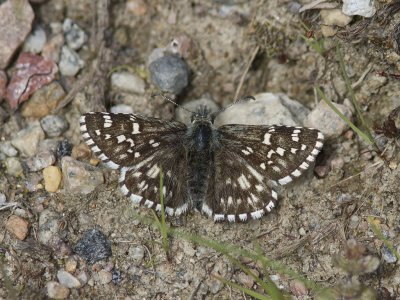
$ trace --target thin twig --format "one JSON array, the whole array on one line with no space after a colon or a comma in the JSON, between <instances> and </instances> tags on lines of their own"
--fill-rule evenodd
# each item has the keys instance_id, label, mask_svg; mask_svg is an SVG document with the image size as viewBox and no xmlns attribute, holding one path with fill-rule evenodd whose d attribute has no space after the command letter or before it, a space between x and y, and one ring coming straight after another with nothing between
<instances>
[{"instance_id":1,"label":"thin twig","mask_svg":"<svg viewBox=\"0 0 400 300\"><path fill-rule=\"evenodd\" d=\"M238 99L240 93L246 76L251 66L251 65L255 58L261 46L257 45L254 50L247 64L244 72L241 77L238 87L237 87L234 99Z\"/></svg>"}]
</instances>

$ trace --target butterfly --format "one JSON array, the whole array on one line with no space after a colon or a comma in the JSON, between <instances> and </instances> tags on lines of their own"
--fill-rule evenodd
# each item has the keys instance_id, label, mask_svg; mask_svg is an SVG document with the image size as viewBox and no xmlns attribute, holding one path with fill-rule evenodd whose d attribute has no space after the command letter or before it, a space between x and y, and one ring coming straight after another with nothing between
<instances>
[{"instance_id":1,"label":"butterfly","mask_svg":"<svg viewBox=\"0 0 400 300\"><path fill-rule=\"evenodd\" d=\"M170 216L179 216L192 210L198 210L217 221L245 221L251 218L258 219L275 207L278 197L275 187L279 185L286 185L310 167L323 146L323 134L315 129L280 125L249 125L229 124L218 127L214 126L215 113L211 113L206 107L202 106L192 113L190 125L175 121L167 121L138 114L117 114L105 112L93 112L82 115L80 119L80 129L84 140L98 157L110 168L120 170L119 181L121 192L135 203L161 212L160 193L163 192L165 213ZM160 171L164 177L162 189L160 190Z\"/></svg>"}]
</instances>

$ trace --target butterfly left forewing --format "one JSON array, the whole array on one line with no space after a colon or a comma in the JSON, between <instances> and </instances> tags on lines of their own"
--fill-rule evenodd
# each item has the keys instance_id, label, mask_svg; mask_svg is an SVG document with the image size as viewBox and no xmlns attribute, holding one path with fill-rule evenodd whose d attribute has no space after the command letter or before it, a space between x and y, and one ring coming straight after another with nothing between
<instances>
[{"instance_id":1,"label":"butterfly left forewing","mask_svg":"<svg viewBox=\"0 0 400 300\"><path fill-rule=\"evenodd\" d=\"M104 112L100 113L88 113L83 115L80 119L80 127L83 139L86 143L99 158L111 168L115 169L133 166L145 160L157 152L169 151L180 144L187 128L183 123L177 122L170 122L134 114L115 114Z\"/></svg>"}]
</instances>

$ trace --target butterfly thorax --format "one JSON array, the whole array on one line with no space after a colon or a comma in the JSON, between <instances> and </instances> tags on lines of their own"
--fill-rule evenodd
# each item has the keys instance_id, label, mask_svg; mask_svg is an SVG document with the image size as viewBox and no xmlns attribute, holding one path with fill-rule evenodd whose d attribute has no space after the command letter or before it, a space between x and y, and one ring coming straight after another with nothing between
<instances>
[{"instance_id":1,"label":"butterfly thorax","mask_svg":"<svg viewBox=\"0 0 400 300\"><path fill-rule=\"evenodd\" d=\"M188 186L189 198L193 207L200 208L206 196L210 173L210 166L214 156L215 134L215 130L208 110L204 107L200 107L196 113L192 115L192 125L188 127L187 136L187 152L186 152L188 164L188 172L187 176L188 180Z\"/></svg>"}]
</instances>

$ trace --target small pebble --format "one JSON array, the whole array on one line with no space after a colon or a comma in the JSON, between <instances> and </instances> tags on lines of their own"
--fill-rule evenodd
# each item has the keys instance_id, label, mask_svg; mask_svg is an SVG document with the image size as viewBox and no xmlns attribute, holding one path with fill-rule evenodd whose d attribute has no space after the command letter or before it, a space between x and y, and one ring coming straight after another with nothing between
<instances>
[{"instance_id":1,"label":"small pebble","mask_svg":"<svg viewBox=\"0 0 400 300\"><path fill-rule=\"evenodd\" d=\"M136 16L141 16L145 15L148 9L148 7L147 3L143 0L128 0L126 3L126 10Z\"/></svg>"},{"instance_id":2,"label":"small pebble","mask_svg":"<svg viewBox=\"0 0 400 300\"><path fill-rule=\"evenodd\" d=\"M68 288L62 285L57 282L53 281L46 283L47 293L48 297L52 299L66 299L69 295L70 292Z\"/></svg>"},{"instance_id":3,"label":"small pebble","mask_svg":"<svg viewBox=\"0 0 400 300\"><path fill-rule=\"evenodd\" d=\"M74 50L77 50L81 48L87 40L87 36L85 32L75 23L70 19L66 18L63 24L63 28L65 39L69 47Z\"/></svg>"},{"instance_id":4,"label":"small pebble","mask_svg":"<svg viewBox=\"0 0 400 300\"><path fill-rule=\"evenodd\" d=\"M62 177L61 169L57 166L47 166L43 171L43 175L45 187L46 191L51 192L56 192L58 189L60 185Z\"/></svg>"},{"instance_id":5,"label":"small pebble","mask_svg":"<svg viewBox=\"0 0 400 300\"><path fill-rule=\"evenodd\" d=\"M22 1L18 3L18 18L15 9L15 3L12 1L1 1L0 10L0 43L1 47L0 56L0 69L6 69L14 54L24 41L25 39L31 31L33 22L35 15L28 1Z\"/></svg>"},{"instance_id":6,"label":"small pebble","mask_svg":"<svg viewBox=\"0 0 400 300\"><path fill-rule=\"evenodd\" d=\"M341 157L337 157L333 159L332 159L330 164L332 169L337 170L338 170L342 169L345 163L343 158Z\"/></svg>"},{"instance_id":7,"label":"small pebble","mask_svg":"<svg viewBox=\"0 0 400 300\"><path fill-rule=\"evenodd\" d=\"M104 233L99 230L95 228L94 229L88 230L80 240L79 240L74 248L74 252L84 259L90 264L94 264L96 262L107 258L112 255L111 244L107 237Z\"/></svg>"},{"instance_id":8,"label":"small pebble","mask_svg":"<svg viewBox=\"0 0 400 300\"><path fill-rule=\"evenodd\" d=\"M72 152L72 147L73 147L71 143L70 144L68 140L62 140L64 141L60 141L57 145L56 152L56 156L57 154L58 159L62 159L65 156L70 156Z\"/></svg>"},{"instance_id":9,"label":"small pebble","mask_svg":"<svg viewBox=\"0 0 400 300\"><path fill-rule=\"evenodd\" d=\"M59 33L61 34L57 34L50 38L50 40L45 44L43 49L42 52L42 56L48 58L52 60L56 63L59 63L61 51L61 49L64 44L64 38L63 34Z\"/></svg>"},{"instance_id":10,"label":"small pebble","mask_svg":"<svg viewBox=\"0 0 400 300\"><path fill-rule=\"evenodd\" d=\"M170 54L166 54L160 58L155 60L150 64L148 68L150 73L152 83L158 88L162 91L169 92L173 94L178 95L188 85L189 81L189 69L185 61L182 60L179 56Z\"/></svg>"},{"instance_id":11,"label":"small pebble","mask_svg":"<svg viewBox=\"0 0 400 300\"><path fill-rule=\"evenodd\" d=\"M140 77L135 74L134 74L127 72L118 72L111 74L111 85L113 89L122 91L130 93L143 94L144 94L145 90L145 83Z\"/></svg>"},{"instance_id":12,"label":"small pebble","mask_svg":"<svg viewBox=\"0 0 400 300\"><path fill-rule=\"evenodd\" d=\"M121 272L119 270L113 269L112 272L112 282L115 284L119 284L122 280Z\"/></svg>"},{"instance_id":13,"label":"small pebble","mask_svg":"<svg viewBox=\"0 0 400 300\"><path fill-rule=\"evenodd\" d=\"M15 157L8 157L5 162L7 173L13 176L17 177L22 175L23 173L23 169L21 164L19 160Z\"/></svg>"},{"instance_id":14,"label":"small pebble","mask_svg":"<svg viewBox=\"0 0 400 300\"><path fill-rule=\"evenodd\" d=\"M129 250L129 257L133 259L132 260L136 262L136 263L140 263L143 259L145 254L144 247L142 246L136 246L134 247L130 247Z\"/></svg>"},{"instance_id":15,"label":"small pebble","mask_svg":"<svg viewBox=\"0 0 400 300\"><path fill-rule=\"evenodd\" d=\"M65 270L70 273L74 273L76 271L77 265L77 260L75 258L71 257L69 257L65 263Z\"/></svg>"},{"instance_id":16,"label":"small pebble","mask_svg":"<svg viewBox=\"0 0 400 300\"><path fill-rule=\"evenodd\" d=\"M237 281L246 287L250 289L252 288L255 282L254 278L251 276L243 272L240 272L237 276ZM254 269L250 270L250 271L258 277L259 276L259 272L256 270Z\"/></svg>"},{"instance_id":17,"label":"small pebble","mask_svg":"<svg viewBox=\"0 0 400 300\"><path fill-rule=\"evenodd\" d=\"M27 38L24 43L23 47L23 51L29 52L37 54L41 52L46 42L47 38L46 39L46 34L43 28L38 26L31 33Z\"/></svg>"},{"instance_id":18,"label":"small pebble","mask_svg":"<svg viewBox=\"0 0 400 300\"><path fill-rule=\"evenodd\" d=\"M383 244L381 249L381 253L382 257L386 263L395 263L397 260L397 258L395 254L384 244Z\"/></svg>"},{"instance_id":19,"label":"small pebble","mask_svg":"<svg viewBox=\"0 0 400 300\"><path fill-rule=\"evenodd\" d=\"M27 237L29 230L29 222L26 220L16 215L11 215L7 220L5 226L7 230L16 236L19 240L23 240Z\"/></svg>"},{"instance_id":20,"label":"small pebble","mask_svg":"<svg viewBox=\"0 0 400 300\"><path fill-rule=\"evenodd\" d=\"M78 280L80 281L82 285L85 285L88 281L89 280L88 275L85 271L81 271L77 276Z\"/></svg>"},{"instance_id":21,"label":"small pebble","mask_svg":"<svg viewBox=\"0 0 400 300\"><path fill-rule=\"evenodd\" d=\"M29 169L29 171L34 172L39 171L45 168L54 164L56 160L55 155L50 151L43 151L32 157L25 161L25 162Z\"/></svg>"},{"instance_id":22,"label":"small pebble","mask_svg":"<svg viewBox=\"0 0 400 300\"><path fill-rule=\"evenodd\" d=\"M37 152L38 146L40 141L44 140L44 133L41 127L39 122L32 122L27 128L23 129L16 133L14 138L11 140L11 144L18 149L21 155L26 157L30 157L34 156Z\"/></svg>"},{"instance_id":23,"label":"small pebble","mask_svg":"<svg viewBox=\"0 0 400 300\"><path fill-rule=\"evenodd\" d=\"M83 162L80 162L70 157L67 156L62 158L61 162L63 177L63 181L65 190L73 193L88 194L93 191L96 187L104 182L103 172L100 169Z\"/></svg>"},{"instance_id":24,"label":"small pebble","mask_svg":"<svg viewBox=\"0 0 400 300\"><path fill-rule=\"evenodd\" d=\"M65 76L75 76L85 65L85 63L79 56L76 52L67 46L63 46L62 48L60 61L59 64L60 73Z\"/></svg>"},{"instance_id":25,"label":"small pebble","mask_svg":"<svg viewBox=\"0 0 400 300\"><path fill-rule=\"evenodd\" d=\"M324 178L329 174L330 168L329 166L325 165L321 166L316 166L314 169L314 171L318 178Z\"/></svg>"},{"instance_id":26,"label":"small pebble","mask_svg":"<svg viewBox=\"0 0 400 300\"><path fill-rule=\"evenodd\" d=\"M305 229L303 228L305 227L301 227L299 230L299 234L302 236L305 236L307 233Z\"/></svg>"},{"instance_id":27,"label":"small pebble","mask_svg":"<svg viewBox=\"0 0 400 300\"><path fill-rule=\"evenodd\" d=\"M77 288L81 287L81 284L79 280L71 274L64 270L59 270L57 273L57 277L60 283L61 284L69 288Z\"/></svg>"},{"instance_id":28,"label":"small pebble","mask_svg":"<svg viewBox=\"0 0 400 300\"><path fill-rule=\"evenodd\" d=\"M64 90L61 85L57 82L54 81L49 84L42 87L35 92L27 102L23 105L21 113L24 117L41 118L46 116L50 114L52 110L56 108L66 95Z\"/></svg>"},{"instance_id":29,"label":"small pebble","mask_svg":"<svg viewBox=\"0 0 400 300\"><path fill-rule=\"evenodd\" d=\"M108 271L104 270L100 270L98 273L99 277L99 280L100 284L107 284L111 282L112 280L112 273Z\"/></svg>"},{"instance_id":30,"label":"small pebble","mask_svg":"<svg viewBox=\"0 0 400 300\"><path fill-rule=\"evenodd\" d=\"M320 13L321 19L321 23L324 25L333 25L341 27L344 27L350 23L352 19L353 18L342 13L343 12L339 9L327 9L325 10L321 10Z\"/></svg>"},{"instance_id":31,"label":"small pebble","mask_svg":"<svg viewBox=\"0 0 400 300\"><path fill-rule=\"evenodd\" d=\"M3 141L5 142L0 142L0 152L4 153L5 155L10 157L14 157L18 155L18 151L12 146L10 141Z\"/></svg>"},{"instance_id":32,"label":"small pebble","mask_svg":"<svg viewBox=\"0 0 400 300\"><path fill-rule=\"evenodd\" d=\"M78 160L81 160L90 157L91 153L90 147L85 144L86 143L81 143L81 144L73 146L71 154L72 157Z\"/></svg>"},{"instance_id":33,"label":"small pebble","mask_svg":"<svg viewBox=\"0 0 400 300\"><path fill-rule=\"evenodd\" d=\"M49 209L46 209L41 212L39 219L38 240L43 244L53 246L61 242L60 238L58 235L59 226L59 222L60 216L55 212Z\"/></svg>"},{"instance_id":34,"label":"small pebble","mask_svg":"<svg viewBox=\"0 0 400 300\"><path fill-rule=\"evenodd\" d=\"M298 280L294 280L289 282L290 289L294 296L300 297L304 296L308 294L308 290L304 283Z\"/></svg>"},{"instance_id":35,"label":"small pebble","mask_svg":"<svg viewBox=\"0 0 400 300\"><path fill-rule=\"evenodd\" d=\"M45 117L40 121L42 128L48 137L57 137L61 135L67 130L69 126L68 122L64 116L53 115L49 115Z\"/></svg>"},{"instance_id":36,"label":"small pebble","mask_svg":"<svg viewBox=\"0 0 400 300\"><path fill-rule=\"evenodd\" d=\"M376 12L375 3L374 5L374 0L343 0L343 4L342 9L343 14L351 16L353 15L357 15L362 16L368 18L372 17Z\"/></svg>"}]
</instances>

